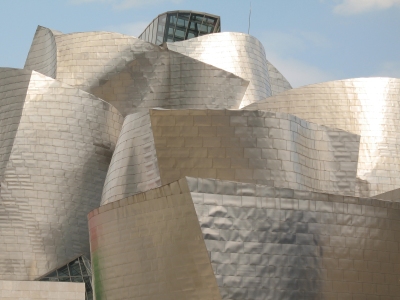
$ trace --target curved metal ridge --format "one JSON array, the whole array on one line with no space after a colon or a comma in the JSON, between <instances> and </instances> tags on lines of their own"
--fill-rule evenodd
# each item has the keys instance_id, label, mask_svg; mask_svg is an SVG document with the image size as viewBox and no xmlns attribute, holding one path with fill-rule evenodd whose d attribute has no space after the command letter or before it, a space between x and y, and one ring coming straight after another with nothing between
<instances>
[{"instance_id":1,"label":"curved metal ridge","mask_svg":"<svg viewBox=\"0 0 400 300\"><path fill-rule=\"evenodd\" d=\"M399 140L398 131L400 124L399 112L400 102L400 79L392 78L356 78L316 84L290 90L273 97L268 98L250 105L245 109L262 109L270 111L290 113L309 121L328 126L338 128L361 135L359 159L357 170L357 177L367 183L367 189L358 191L359 195L372 196L400 187L400 153L398 149Z\"/></svg>"}]
</instances>

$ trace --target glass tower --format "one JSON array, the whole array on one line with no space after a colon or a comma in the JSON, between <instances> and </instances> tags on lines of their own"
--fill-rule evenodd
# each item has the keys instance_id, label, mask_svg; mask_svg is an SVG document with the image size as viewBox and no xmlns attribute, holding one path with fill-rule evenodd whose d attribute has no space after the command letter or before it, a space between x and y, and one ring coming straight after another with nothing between
<instances>
[{"instance_id":1,"label":"glass tower","mask_svg":"<svg viewBox=\"0 0 400 300\"><path fill-rule=\"evenodd\" d=\"M170 11L159 15L153 20L139 37L141 39L154 44L160 45L165 42L170 42L181 41L204 35L221 31L221 26L220 17L206 13L190 11Z\"/></svg>"}]
</instances>

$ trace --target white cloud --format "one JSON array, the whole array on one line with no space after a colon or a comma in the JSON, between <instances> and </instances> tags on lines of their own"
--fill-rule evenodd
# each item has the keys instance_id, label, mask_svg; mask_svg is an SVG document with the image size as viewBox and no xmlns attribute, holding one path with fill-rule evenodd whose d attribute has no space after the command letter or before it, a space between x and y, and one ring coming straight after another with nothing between
<instances>
[{"instance_id":1,"label":"white cloud","mask_svg":"<svg viewBox=\"0 0 400 300\"><path fill-rule=\"evenodd\" d=\"M334 10L335 13L343 15L350 15L362 13L375 10L382 10L390 8L396 6L400 6L400 0L343 0L343 2L335 7Z\"/></svg>"},{"instance_id":2,"label":"white cloud","mask_svg":"<svg viewBox=\"0 0 400 300\"><path fill-rule=\"evenodd\" d=\"M127 23L108 27L103 29L106 31L116 32L132 36L137 37L144 31L151 21L150 19L148 22L143 21L131 23Z\"/></svg>"},{"instance_id":3,"label":"white cloud","mask_svg":"<svg viewBox=\"0 0 400 300\"><path fill-rule=\"evenodd\" d=\"M95 3L104 3L109 4L115 9L125 9L129 8L134 7L159 4L163 2L167 2L178 3L185 1L183 0L70 0L70 2L74 4Z\"/></svg>"}]
</instances>

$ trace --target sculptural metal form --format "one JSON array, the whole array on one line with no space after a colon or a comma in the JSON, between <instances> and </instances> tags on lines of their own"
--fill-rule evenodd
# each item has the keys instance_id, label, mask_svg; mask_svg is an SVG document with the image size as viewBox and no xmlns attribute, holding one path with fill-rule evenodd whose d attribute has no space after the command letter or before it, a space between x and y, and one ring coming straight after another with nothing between
<instances>
[{"instance_id":1,"label":"sculptural metal form","mask_svg":"<svg viewBox=\"0 0 400 300\"><path fill-rule=\"evenodd\" d=\"M23 70L0 68L0 192L0 235L1 239L0 280L35 280L84 254L91 253L94 289L97 299L320 299L358 298L399 299L400 253L399 150L398 134L400 98L400 79L370 78L342 80L293 89L285 78L267 59L262 44L247 34L219 32L217 22L212 33L191 38L157 45L138 38L110 32L64 33L38 26ZM86 218L89 212L89 238Z\"/></svg>"}]
</instances>

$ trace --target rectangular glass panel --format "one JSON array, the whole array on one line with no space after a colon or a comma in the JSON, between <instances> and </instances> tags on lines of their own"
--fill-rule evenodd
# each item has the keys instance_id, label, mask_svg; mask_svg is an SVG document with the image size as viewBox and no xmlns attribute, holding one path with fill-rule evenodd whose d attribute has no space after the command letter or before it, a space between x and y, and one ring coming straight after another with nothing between
<instances>
[{"instance_id":1,"label":"rectangular glass panel","mask_svg":"<svg viewBox=\"0 0 400 300\"><path fill-rule=\"evenodd\" d=\"M177 29L175 32L175 38L177 38L184 39L185 35L185 31L181 30L182 29Z\"/></svg>"},{"instance_id":2,"label":"rectangular glass panel","mask_svg":"<svg viewBox=\"0 0 400 300\"><path fill-rule=\"evenodd\" d=\"M158 26L158 20L157 18L154 22L153 32L151 42L153 43L157 42L156 41Z\"/></svg>"}]
</instances>

